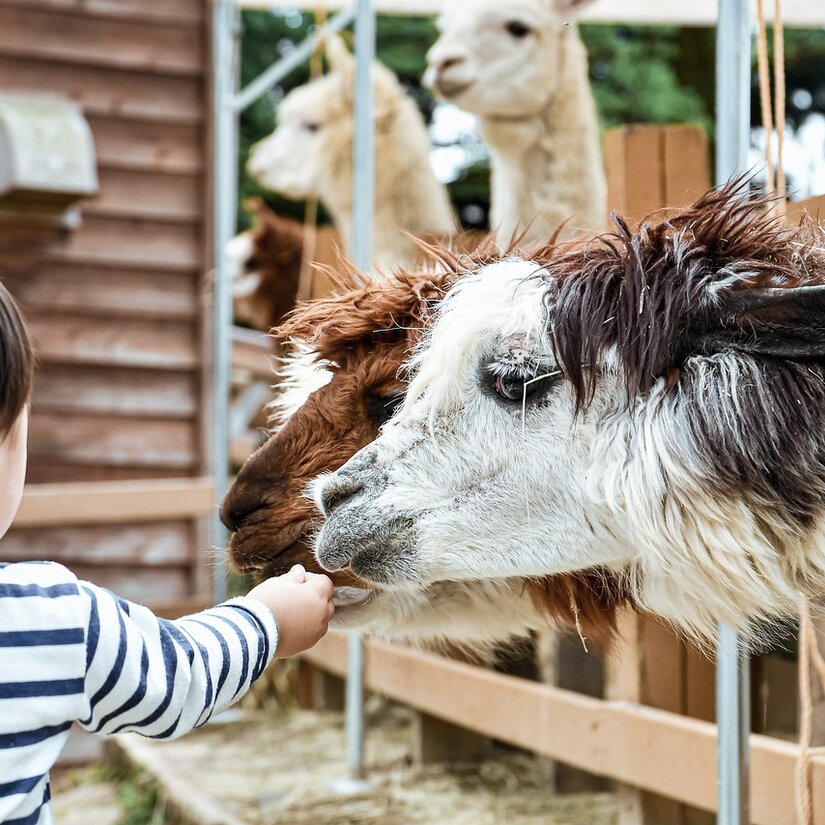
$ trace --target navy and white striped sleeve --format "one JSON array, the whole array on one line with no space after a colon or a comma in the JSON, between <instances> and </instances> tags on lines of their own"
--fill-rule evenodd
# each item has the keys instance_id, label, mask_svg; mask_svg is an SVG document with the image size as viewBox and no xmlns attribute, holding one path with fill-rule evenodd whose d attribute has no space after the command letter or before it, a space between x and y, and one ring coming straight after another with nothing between
<instances>
[{"instance_id":1,"label":"navy and white striped sleeve","mask_svg":"<svg viewBox=\"0 0 825 825\"><path fill-rule=\"evenodd\" d=\"M87 706L81 725L90 731L108 734L130 731L157 738L174 738L196 728L241 697L271 661L277 645L277 624L271 611L258 601L242 597L176 621L160 620L147 608L121 600L108 591L82 581L79 588L88 608L85 686Z\"/></svg>"}]
</instances>

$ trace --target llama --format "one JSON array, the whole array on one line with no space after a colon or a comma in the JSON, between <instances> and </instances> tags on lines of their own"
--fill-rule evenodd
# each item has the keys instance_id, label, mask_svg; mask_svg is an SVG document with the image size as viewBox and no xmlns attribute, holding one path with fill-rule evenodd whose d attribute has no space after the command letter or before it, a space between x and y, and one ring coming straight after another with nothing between
<instances>
[{"instance_id":1,"label":"llama","mask_svg":"<svg viewBox=\"0 0 825 825\"><path fill-rule=\"evenodd\" d=\"M265 332L279 324L294 306L298 290L304 250L304 226L299 222L278 216L261 198L252 198L244 204L253 216L253 227L237 236L229 244L228 251L233 267L233 307L235 319Z\"/></svg>"},{"instance_id":2,"label":"llama","mask_svg":"<svg viewBox=\"0 0 825 825\"><path fill-rule=\"evenodd\" d=\"M331 72L289 93L279 105L277 130L254 146L247 165L251 175L264 187L296 199L319 197L333 217L349 253L353 227L352 198L353 172L353 89L355 60L339 37L331 37L326 45ZM394 266L414 263L418 247L408 235L448 237L456 230L446 188L436 180L429 161L430 144L425 123L414 101L404 91L395 75L378 62L373 67L375 98L375 205L373 262L377 269L389 270Z\"/></svg>"},{"instance_id":3,"label":"llama","mask_svg":"<svg viewBox=\"0 0 825 825\"><path fill-rule=\"evenodd\" d=\"M330 571L346 566L362 578L386 587L416 590L436 581L558 574L599 567L625 583L639 606L661 616L692 638L710 639L721 620L753 638L759 622L796 614L799 591L821 596L825 580L825 229L811 224L789 229L733 185L633 231L618 217L615 231L577 243L546 258L506 258L460 280L441 304L435 324L410 365L415 373L404 404L376 441L316 484L315 495L327 519L315 546L321 564Z\"/></svg>"},{"instance_id":4,"label":"llama","mask_svg":"<svg viewBox=\"0 0 825 825\"><path fill-rule=\"evenodd\" d=\"M557 228L565 224L565 235L602 226L606 216L606 187L597 114L588 79L588 57L575 26L565 22L566 16L588 0L477 0L472 3L447 4L439 20L441 35L429 52L425 80L443 99L479 116L480 134L491 150L491 224L505 240L526 229L525 242L542 242Z\"/></svg>"},{"instance_id":5,"label":"llama","mask_svg":"<svg viewBox=\"0 0 825 825\"><path fill-rule=\"evenodd\" d=\"M461 259L444 254L441 272L426 274L397 273L381 280L363 279L353 271L336 274L338 295L303 305L276 333L285 346L298 341L300 357L289 362L290 378L300 386L315 385L308 399L292 389L280 411L285 424L245 463L222 505L221 516L233 535L228 552L235 568L259 578L280 573L299 561L311 570L321 570L312 554L310 536L317 527L318 513L303 491L316 475L337 469L359 449L373 441L402 398L405 386L398 377L399 369L428 320L431 309L462 268ZM615 628L616 607L627 600L609 576L591 572L579 576L550 578L536 581L508 580L436 584L421 593L401 593L370 589L368 600L358 599L338 609L334 625L418 641L446 637L466 643L493 642L547 626L548 619L579 628L590 641L604 646ZM340 604L357 593L346 586L364 587L364 583L345 571L334 573ZM310 372L315 359L321 366Z\"/></svg>"}]
</instances>

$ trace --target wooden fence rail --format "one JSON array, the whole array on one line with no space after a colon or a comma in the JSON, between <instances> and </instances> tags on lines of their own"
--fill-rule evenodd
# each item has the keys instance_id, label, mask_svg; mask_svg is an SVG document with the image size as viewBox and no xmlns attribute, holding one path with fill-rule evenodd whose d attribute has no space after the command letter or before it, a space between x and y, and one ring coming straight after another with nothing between
<instances>
[{"instance_id":1,"label":"wooden fence rail","mask_svg":"<svg viewBox=\"0 0 825 825\"><path fill-rule=\"evenodd\" d=\"M214 484L210 478L183 478L173 479L103 482L83 482L28 485L13 527L22 528L87 524L110 524L148 522L199 517L211 514L215 506Z\"/></svg>"},{"instance_id":2,"label":"wooden fence rail","mask_svg":"<svg viewBox=\"0 0 825 825\"><path fill-rule=\"evenodd\" d=\"M626 702L598 700L568 691L493 672L429 654L370 640L366 647L365 686L402 703L465 728L591 772L709 811L716 810L716 725ZM753 825L795 825L795 772L799 749L794 744L759 735L751 735L751 813ZM331 633L303 657L312 665L343 678L346 674L346 637ZM825 822L825 756L811 759L816 822Z\"/></svg>"}]
</instances>

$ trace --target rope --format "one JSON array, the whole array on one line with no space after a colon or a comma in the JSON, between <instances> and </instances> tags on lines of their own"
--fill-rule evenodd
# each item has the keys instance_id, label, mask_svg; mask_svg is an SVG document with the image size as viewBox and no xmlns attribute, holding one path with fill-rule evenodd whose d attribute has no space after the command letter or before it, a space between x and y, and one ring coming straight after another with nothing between
<instances>
[{"instance_id":1,"label":"rope","mask_svg":"<svg viewBox=\"0 0 825 825\"><path fill-rule=\"evenodd\" d=\"M312 264L316 257L318 232L317 222L318 218L318 198L311 198L305 203L304 218L303 249L296 298L297 302L307 301L311 296L314 273L314 268ZM321 75L323 70L323 57L321 49L317 48L310 57L310 80L315 79ZM317 28L321 28L326 24L327 14L324 9L319 8L314 15Z\"/></svg>"},{"instance_id":2,"label":"rope","mask_svg":"<svg viewBox=\"0 0 825 825\"><path fill-rule=\"evenodd\" d=\"M762 124L766 139L765 152L766 174L765 190L768 195L775 195L775 211L781 219L787 214L786 195L786 181L783 162L786 85L784 58L784 30L781 14L781 0L774 0L774 93L773 110L771 106L771 94L767 39L767 28L764 11L764 0L757 0L757 49L760 105ZM777 138L777 159L775 172L773 160L772 141L775 127Z\"/></svg>"},{"instance_id":3,"label":"rope","mask_svg":"<svg viewBox=\"0 0 825 825\"><path fill-rule=\"evenodd\" d=\"M813 825L813 810L810 774L810 754L813 732L813 704L811 682L811 657L812 649L817 649L809 602L806 596L802 595L800 607L798 678L800 695L800 748L796 768L796 804L798 825Z\"/></svg>"},{"instance_id":4,"label":"rope","mask_svg":"<svg viewBox=\"0 0 825 825\"><path fill-rule=\"evenodd\" d=\"M773 120L771 106L771 94L769 72L766 25L764 14L764 0L757 0L757 49L760 107L762 123L766 138L765 158L766 168L766 192L769 196L774 190L774 176L773 161L771 149L771 140L773 132Z\"/></svg>"},{"instance_id":5,"label":"rope","mask_svg":"<svg viewBox=\"0 0 825 825\"><path fill-rule=\"evenodd\" d=\"M783 219L787 215L786 185L783 158L786 86L784 50L784 30L780 6L782 0L775 0L774 39L774 65L775 119L777 135L777 167L776 188L778 199L778 211Z\"/></svg>"}]
</instances>

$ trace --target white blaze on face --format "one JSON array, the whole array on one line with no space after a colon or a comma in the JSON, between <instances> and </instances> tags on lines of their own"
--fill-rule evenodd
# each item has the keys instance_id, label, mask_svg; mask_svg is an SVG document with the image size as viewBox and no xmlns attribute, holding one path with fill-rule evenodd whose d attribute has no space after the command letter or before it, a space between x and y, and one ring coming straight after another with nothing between
<instances>
[{"instance_id":1,"label":"white blaze on face","mask_svg":"<svg viewBox=\"0 0 825 825\"><path fill-rule=\"evenodd\" d=\"M278 380L275 386L275 396L269 406L270 418L270 429L276 433L292 415L305 404L310 395L330 382L333 374L324 362L318 360L315 351L307 344L296 343L293 347L292 352L281 360L278 370Z\"/></svg>"},{"instance_id":2,"label":"white blaze on face","mask_svg":"<svg viewBox=\"0 0 825 825\"><path fill-rule=\"evenodd\" d=\"M233 296L237 298L245 298L254 294L260 286L261 280L260 272L252 271L247 271L247 264L254 252L254 243L250 231L244 231L227 243L227 255L229 259Z\"/></svg>"}]
</instances>

